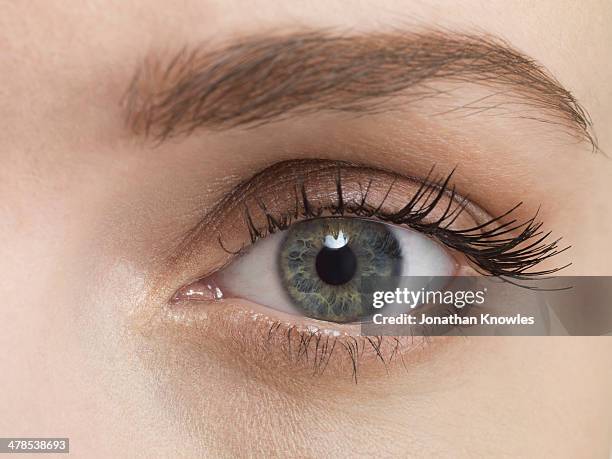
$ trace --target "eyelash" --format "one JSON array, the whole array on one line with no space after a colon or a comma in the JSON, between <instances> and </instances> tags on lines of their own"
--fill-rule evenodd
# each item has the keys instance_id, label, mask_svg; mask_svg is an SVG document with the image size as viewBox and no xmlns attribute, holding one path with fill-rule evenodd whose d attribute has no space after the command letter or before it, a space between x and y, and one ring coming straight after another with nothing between
<instances>
[{"instance_id":1,"label":"eyelash","mask_svg":"<svg viewBox=\"0 0 612 459\"><path fill-rule=\"evenodd\" d=\"M402 343L398 337L373 336L362 336L356 337L352 336L338 337L323 334L318 330L301 330L295 325L284 327L282 322L276 321L270 326L266 342L270 343L279 332L285 335L284 341L287 347L287 357L298 362L302 359L307 363L312 363L312 376L323 375L336 349L345 352L349 360L351 376L354 382L358 384L358 376L359 358L369 346L388 372L388 367L396 357L404 364L401 351ZM384 357L383 353L388 353L388 359ZM293 348L292 343L298 343ZM384 347L389 347L385 351Z\"/></svg>"},{"instance_id":2,"label":"eyelash","mask_svg":"<svg viewBox=\"0 0 612 459\"><path fill-rule=\"evenodd\" d=\"M371 180L364 186L360 203L348 202L343 198L342 167L338 165L336 177L336 201L334 205L313 207L309 200L303 178L295 187L295 208L279 216L274 216L266 207L261 199L255 199L267 222L265 230L256 227L248 207L244 207L244 216L252 243L275 232L285 230L301 217L305 219L318 218L328 213L332 216L352 215L357 217L376 218L381 221L416 230L435 238L448 247L463 253L475 268L483 275L495 276L512 282L550 275L567 267L572 263L555 268L537 271L528 270L571 247L558 248L561 238L546 243L551 233L540 231L543 223L536 221L537 215L522 223L517 223L516 219L500 223L521 206L521 202L506 212L483 223L467 229L459 230L450 228L469 203L465 197L458 202L454 186L449 186L455 170L451 171L446 177L432 178L435 166L429 172L418 189L400 210L391 213L383 211L385 202L395 183L391 183L383 200L375 207L366 203ZM436 208L445 195L449 195L449 202L441 217L427 224L427 218ZM506 236L516 232L515 236Z\"/></svg>"}]
</instances>

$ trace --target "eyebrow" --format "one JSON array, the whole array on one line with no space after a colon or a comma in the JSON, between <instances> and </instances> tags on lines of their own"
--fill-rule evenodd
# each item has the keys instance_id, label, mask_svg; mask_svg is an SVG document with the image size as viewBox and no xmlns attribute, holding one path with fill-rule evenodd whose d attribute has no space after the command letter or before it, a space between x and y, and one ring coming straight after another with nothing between
<instances>
[{"instance_id":1,"label":"eyebrow","mask_svg":"<svg viewBox=\"0 0 612 459\"><path fill-rule=\"evenodd\" d=\"M564 127L580 140L585 140L597 149L589 115L571 93L560 85L545 68L496 37L435 31L414 33L399 32L346 35L323 31L311 31L292 34L248 37L213 50L206 47L184 48L169 59L156 55L149 55L137 70L123 99L127 126L135 133L159 141L175 136L188 134L197 129L225 130L243 126L254 126L323 110L360 113L377 112L396 95L411 90L413 95L421 99L441 93L431 87L436 81L483 85L494 88L504 87L498 94L519 99L547 116L532 118ZM479 111L489 109L477 103Z\"/></svg>"}]
</instances>

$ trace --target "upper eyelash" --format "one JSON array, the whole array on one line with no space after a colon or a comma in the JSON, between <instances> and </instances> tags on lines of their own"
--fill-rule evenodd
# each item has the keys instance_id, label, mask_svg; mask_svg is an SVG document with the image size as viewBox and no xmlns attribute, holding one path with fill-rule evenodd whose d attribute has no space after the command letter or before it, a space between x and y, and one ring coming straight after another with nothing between
<instances>
[{"instance_id":1,"label":"upper eyelash","mask_svg":"<svg viewBox=\"0 0 612 459\"><path fill-rule=\"evenodd\" d=\"M376 206L366 203L371 180L365 186L359 203L344 200L342 181L342 166L338 164L336 178L336 204L314 207L309 200L304 179L300 180L294 189L295 199L295 208L279 216L274 216L260 199L255 199L267 222L265 230L257 228L247 207L243 211L252 243L265 236L287 228L301 217L308 219L320 217L326 212L334 216L352 215L369 218L375 217L382 221L413 229L435 238L448 247L463 253L474 267L482 274L496 276L503 279L526 280L549 275L568 267L571 263L556 268L534 271L528 270L571 247L559 248L560 238L547 242L551 232L541 231L543 223L536 220L538 213L523 223L517 223L516 219L500 223L521 206L522 201L506 212L484 223L462 230L449 228L464 210L468 202L466 197L458 201L454 186L449 185L455 171L451 171L446 177L432 178L435 166L431 169L417 190L402 208L395 212L386 212L382 210L395 181L391 183L383 200ZM427 224L426 219L436 208L445 195L449 195L449 203L440 218ZM506 236L516 232L515 236Z\"/></svg>"}]
</instances>

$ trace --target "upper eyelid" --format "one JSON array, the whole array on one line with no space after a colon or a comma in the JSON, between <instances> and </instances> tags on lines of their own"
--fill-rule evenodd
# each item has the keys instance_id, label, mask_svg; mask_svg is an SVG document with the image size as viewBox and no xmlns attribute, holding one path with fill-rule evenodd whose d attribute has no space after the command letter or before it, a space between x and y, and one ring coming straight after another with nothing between
<instances>
[{"instance_id":1,"label":"upper eyelid","mask_svg":"<svg viewBox=\"0 0 612 459\"><path fill-rule=\"evenodd\" d=\"M229 192L193 227L188 231L178 249L180 251L188 250L192 243L202 238L203 234L218 231L216 225L223 215L235 211L240 207L241 213L244 209L244 201L249 198L253 198L255 194L259 196L274 192L286 185L296 187L291 190L292 196L292 204L298 212L308 214L308 209L299 209L299 199L304 197L298 187L304 184L304 180L316 175L324 173L331 175L332 179L327 181L327 185L334 184L334 194L338 189L335 183L338 172L360 171L364 176L368 173L377 174L388 177L389 182L384 185L384 195L379 202L387 201L389 185L396 185L400 182L409 183L416 189L423 183L424 179L404 175L400 176L396 173L362 164L344 161L309 159L298 159L279 162L258 172L248 179L240 183ZM482 217L488 214L470 203L466 208L466 212ZM260 211L263 203L269 210L273 207L255 196ZM309 202L314 202L315 195L306 193ZM362 187L358 196L361 197L365 191ZM337 205L337 201L330 202L329 206ZM318 215L308 215L313 218ZM458 198L462 197L457 193Z\"/></svg>"},{"instance_id":2,"label":"upper eyelid","mask_svg":"<svg viewBox=\"0 0 612 459\"><path fill-rule=\"evenodd\" d=\"M363 164L345 161L313 159L299 159L278 162L258 172L251 177L239 183L219 200L215 206L199 219L184 235L166 257L168 265L174 265L196 256L202 241L212 242L223 249L226 254L239 255L247 246L232 246L221 239L221 233L228 230L223 227L230 214L234 214L233 228L230 232L234 232L236 226L245 227L244 217L245 201L254 196L273 195L281 189L292 194L292 206L296 205L299 193L295 188L304 178L327 172L333 178L326 183L333 184L339 167L347 171L360 171L364 176L368 174L389 177L384 191L388 191L388 183L408 184L415 189L422 183L423 179L406 175L399 176L397 173ZM488 213L470 203L466 208L466 214L482 219L488 218ZM222 265L217 265L215 269L220 269L231 260L225 260ZM202 272L197 275L202 277L210 272ZM260 226L262 232L266 226Z\"/></svg>"},{"instance_id":3,"label":"upper eyelid","mask_svg":"<svg viewBox=\"0 0 612 459\"><path fill-rule=\"evenodd\" d=\"M385 194L390 182L406 188L395 196L403 206L408 196L413 196L414 190L427 184L431 193L444 182L444 186L439 192L452 198L453 194L448 192L450 176L438 183L432 182L430 177L422 179L400 176L390 172L352 163L326 160L297 160L277 163L237 186L189 233L184 246L194 246L203 239L211 240L211 235L217 234L217 242L228 255L236 255L242 251L248 238L253 242L266 234L266 226L271 223L265 219L270 215L290 215L290 219L281 226L286 226L293 219L319 216L320 205L315 214L311 214L297 202L301 193L297 186L312 177L326 176L318 185L327 187L327 193L336 197L327 197L327 210L333 210L343 198L343 188L337 184L337 174L355 174L363 180L353 185L355 197L347 215L364 216L355 211L355 203L363 193L362 184L370 177L386 178L383 184L377 183L379 195L384 195L383 203L387 198ZM530 268L567 249L558 247L559 240L546 243L546 236L536 241L541 224L533 218L521 223L505 219L518 205L505 214L492 218L470 201L466 201L469 205L459 211L469 214L471 224L466 224L460 229L447 229L431 224L437 219L432 215L429 222L416 219L410 227L437 237L442 243L455 250L469 249L468 259L478 267L491 274L518 278L549 274L563 268L567 265L542 271L526 272ZM376 217L391 223L407 224L391 211L387 210ZM269 214L267 208L262 208L261 195L269 197L270 210L280 201L285 201ZM278 189L292 196L295 216L291 216L291 208L287 202L288 198L278 195ZM239 241L236 231L243 232L241 245L234 246L224 241L233 237ZM232 225L228 234L223 225L229 219ZM440 216L442 209L432 209ZM306 195L312 197L316 200L317 194ZM473 216L481 217L479 223ZM508 237L515 232L519 232L516 236ZM291 195L291 186L295 187ZM257 224L249 220L257 220ZM535 241L533 245L526 244Z\"/></svg>"}]
</instances>

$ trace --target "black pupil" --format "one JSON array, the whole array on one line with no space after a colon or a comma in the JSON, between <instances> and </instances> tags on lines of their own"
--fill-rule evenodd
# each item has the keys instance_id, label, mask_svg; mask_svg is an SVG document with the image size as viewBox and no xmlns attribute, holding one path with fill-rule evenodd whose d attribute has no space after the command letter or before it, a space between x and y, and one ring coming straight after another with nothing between
<instances>
[{"instance_id":1,"label":"black pupil","mask_svg":"<svg viewBox=\"0 0 612 459\"><path fill-rule=\"evenodd\" d=\"M316 266L317 274L323 282L333 285L341 285L351 280L356 272L357 266L357 260L355 254L348 245L338 248L333 248L325 247L320 250L316 257Z\"/></svg>"}]
</instances>

